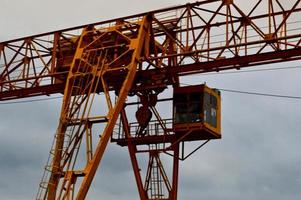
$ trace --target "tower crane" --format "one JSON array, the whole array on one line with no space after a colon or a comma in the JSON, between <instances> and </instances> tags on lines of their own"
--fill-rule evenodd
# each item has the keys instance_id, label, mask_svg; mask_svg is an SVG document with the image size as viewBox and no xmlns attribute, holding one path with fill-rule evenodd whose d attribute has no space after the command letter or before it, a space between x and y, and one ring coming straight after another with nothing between
<instances>
[{"instance_id":1,"label":"tower crane","mask_svg":"<svg viewBox=\"0 0 301 200\"><path fill-rule=\"evenodd\" d=\"M297 28L300 23L301 0L284 1L274 0L255 0L246 2L237 0L203 0L194 3L161 9L139 14L6 41L0 43L0 101L56 94L62 94L63 98L60 116L53 143L36 198L38 200L72 199L81 200L85 199L104 154L109 141L127 148L132 165L140 199L145 200L169 199L177 200L179 161L184 160L201 147L211 140L221 138L221 114L220 92L203 84L181 87L182 76L242 68L301 59L301 30ZM185 144L192 141L200 142L200 146L189 154L185 150ZM148 155L144 170L137 159L138 155ZM169 156L171 162L166 166L161 158L163 154ZM161 103L165 105L161 113L158 108ZM162 115L169 112L169 118Z\"/></svg>"}]
</instances>

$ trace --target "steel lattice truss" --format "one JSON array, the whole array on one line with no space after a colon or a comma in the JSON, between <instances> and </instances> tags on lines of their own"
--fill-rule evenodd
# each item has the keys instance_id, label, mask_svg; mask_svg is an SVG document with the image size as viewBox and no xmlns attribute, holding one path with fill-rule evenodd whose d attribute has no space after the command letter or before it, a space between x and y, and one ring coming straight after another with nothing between
<instances>
[{"instance_id":1,"label":"steel lattice truss","mask_svg":"<svg viewBox=\"0 0 301 200\"><path fill-rule=\"evenodd\" d=\"M249 1L246 6L243 1L221 0L203 1L192 4L159 10L148 13L77 27L0 43L0 58L1 88L0 100L63 92L69 66L60 66L60 61L70 59L77 46L77 39L85 27L90 26L97 28L104 28L113 26L119 21L125 21L131 26L131 21L135 21L139 18L148 14L152 15L151 24L152 22L149 38L149 55L140 59L141 66L138 71L149 71L153 69L169 70L174 75L196 73L211 71L218 71L231 68L238 68L254 65L298 59L300 55L299 50L301 44L300 25L300 1L259 0ZM136 83L143 76L146 72L136 78ZM55 79L61 79L63 83L55 82ZM69 52L69 56L60 54Z\"/></svg>"},{"instance_id":2,"label":"steel lattice truss","mask_svg":"<svg viewBox=\"0 0 301 200\"><path fill-rule=\"evenodd\" d=\"M182 138L173 141L172 130L160 117L151 99L153 95L157 95L170 85L179 86L179 76L241 68L272 63L289 61L301 59L301 0L284 1L276 0L255 0L246 2L237 0L204 0L198 2L96 23L8 41L0 43L0 101L58 93L63 93L64 97L60 119L53 145L37 197L37 199L84 199L87 193L108 142L113 133L116 122L120 120L121 133L114 138L120 145L128 147L141 200L142 199L177 199L179 147ZM137 95L140 99L139 104L146 98L152 113L154 113L163 136L170 135L170 146L166 147L166 141L147 141L135 138L131 131L126 107L131 104L125 98ZM149 153L149 162L144 185L141 176L136 156L137 153ZM173 155L172 180L167 176L159 155L163 152ZM93 113L97 94L103 94L103 101L107 104L100 113ZM96 132L101 132L97 145L93 148L92 135L97 124L102 124ZM77 158L81 148L85 151L85 161ZM140 144L149 144L149 149L139 150ZM160 178L160 185L154 174Z\"/></svg>"}]
</instances>

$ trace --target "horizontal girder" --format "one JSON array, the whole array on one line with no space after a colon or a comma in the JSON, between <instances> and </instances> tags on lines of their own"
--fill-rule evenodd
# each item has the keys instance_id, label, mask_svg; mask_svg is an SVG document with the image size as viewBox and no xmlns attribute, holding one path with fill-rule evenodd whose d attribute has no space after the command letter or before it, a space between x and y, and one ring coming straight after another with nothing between
<instances>
[{"instance_id":1,"label":"horizontal girder","mask_svg":"<svg viewBox=\"0 0 301 200\"><path fill-rule=\"evenodd\" d=\"M139 65L137 73L131 92L135 92L147 89L160 89L174 83L175 77L191 74L242 68L256 65L288 61L300 59L301 49L300 19L301 7L300 0L296 0L288 2L277 1L257 0L251 1L246 9L242 1L237 1L214 0L215 1L204 1L162 9L130 16L56 31L7 41L0 43L0 100L5 100L59 93L63 93L67 77L79 38L78 32L87 27L93 27L100 31L89 37L101 37L104 44L112 46L109 57L114 58L114 52L126 50L126 41L130 41L138 27L133 22L147 15L151 16L151 28L144 51L148 52L146 56L139 58ZM125 73L121 70L115 70L108 73L107 81L115 86L107 89L114 90L119 88L118 82L124 78ZM102 30L124 22L128 25L110 35L103 35ZM115 66L126 65L128 62L126 57L121 57ZM122 46L114 45L114 38L124 41ZM120 39L120 32L125 36Z\"/></svg>"}]
</instances>

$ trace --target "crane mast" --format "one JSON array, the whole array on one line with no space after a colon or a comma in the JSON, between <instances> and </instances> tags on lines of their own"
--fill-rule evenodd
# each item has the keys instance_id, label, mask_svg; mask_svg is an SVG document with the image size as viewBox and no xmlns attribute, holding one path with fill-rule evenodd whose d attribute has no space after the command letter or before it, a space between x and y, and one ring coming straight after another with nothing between
<instances>
[{"instance_id":1,"label":"crane mast","mask_svg":"<svg viewBox=\"0 0 301 200\"><path fill-rule=\"evenodd\" d=\"M300 25L301 0L287 2L275 0L256 0L245 2L237 0L204 0L193 3L157 10L130 16L7 41L0 43L0 101L55 94L62 94L63 98L60 117L53 143L36 198L37 200L74 199L81 200L85 199L93 179L102 159L109 141L128 148L140 199L145 200L165 199L177 200L179 161L184 160L192 154L185 154L184 143L192 141L200 142L198 149L212 139L221 139L219 92L204 85L181 88L180 77L188 75L242 68L301 59L301 40ZM206 114L202 114L197 127L190 122L183 125L177 123L176 115L178 111L177 101L187 93L195 94L205 107L207 95L210 100L217 122L209 122L206 118ZM173 116L169 119L164 119L157 107L161 101L173 106ZM137 155L148 155L147 168L143 174ZM173 88L174 96L167 98L161 97L169 88ZM165 165L162 155L170 155L172 166ZM194 97L188 94L187 99L190 103ZM243 3L250 4L246 9Z\"/></svg>"}]
</instances>

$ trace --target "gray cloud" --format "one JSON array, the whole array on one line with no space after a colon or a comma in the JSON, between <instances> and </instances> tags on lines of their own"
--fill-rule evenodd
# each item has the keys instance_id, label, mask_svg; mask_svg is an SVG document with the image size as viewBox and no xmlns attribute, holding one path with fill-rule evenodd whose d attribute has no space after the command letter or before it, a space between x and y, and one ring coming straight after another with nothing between
<instances>
[{"instance_id":1,"label":"gray cloud","mask_svg":"<svg viewBox=\"0 0 301 200\"><path fill-rule=\"evenodd\" d=\"M223 102L223 139L211 142L185 162L181 163L180 176L179 199L197 200L202 199L227 200L253 199L266 200L299 199L301 195L300 187L301 183L301 151L299 151L301 138L301 113L300 100L293 100L235 94L222 92ZM60 100L26 104L0 105L0 199L11 200L21 200L33 199L39 183L57 124L60 111ZM34 0L22 1L0 0L1 8L0 17L5 20L0 21L1 32L0 40L4 40L27 35L64 28L86 23L127 15L176 4L185 3L185 1L140 1L136 0L128 1L77 1L38 1ZM206 82L212 87L260 92L277 93L300 96L300 69L274 72L246 73L209 76L195 76L183 79L183 82L193 84ZM127 149L110 144L91 188L88 199L120 199L129 200L138 199L138 195ZM297 61L286 65L299 65Z\"/></svg>"}]
</instances>

